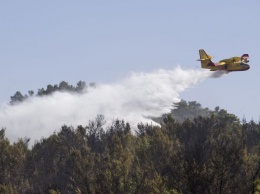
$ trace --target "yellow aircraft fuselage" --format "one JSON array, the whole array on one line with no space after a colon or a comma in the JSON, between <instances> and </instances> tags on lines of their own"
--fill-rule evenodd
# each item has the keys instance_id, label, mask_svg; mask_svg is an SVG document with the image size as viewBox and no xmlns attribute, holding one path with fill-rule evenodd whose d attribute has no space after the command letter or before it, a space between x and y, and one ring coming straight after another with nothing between
<instances>
[{"instance_id":1,"label":"yellow aircraft fuselage","mask_svg":"<svg viewBox=\"0 0 260 194\"><path fill-rule=\"evenodd\" d=\"M249 55L247 54L245 54L240 57L233 57L228 59L224 59L216 63L213 63L211 60L212 57L206 53L202 48L201 50L199 50L200 57L199 61L201 61L201 67L207 69L211 70L209 71L223 70L231 72L234 71L245 71L251 68L250 67L248 64L247 65Z\"/></svg>"}]
</instances>

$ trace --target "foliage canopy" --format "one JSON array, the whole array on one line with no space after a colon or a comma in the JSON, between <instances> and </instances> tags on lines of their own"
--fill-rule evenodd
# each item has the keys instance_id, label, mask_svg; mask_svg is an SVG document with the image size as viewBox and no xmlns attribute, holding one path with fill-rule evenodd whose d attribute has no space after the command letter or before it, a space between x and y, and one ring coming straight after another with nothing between
<instances>
[{"instance_id":1,"label":"foliage canopy","mask_svg":"<svg viewBox=\"0 0 260 194\"><path fill-rule=\"evenodd\" d=\"M49 193L53 194L64 193L157 193L170 194L193 193L223 193L259 193L260 171L260 124L253 121L241 123L237 117L218 107L213 111L202 108L200 103L180 101L170 113L156 119L160 122L162 126L154 126L140 123L134 134L129 123L119 120L114 121L108 128L104 129L104 117L100 115L93 121L89 122L86 126L71 127L63 125L60 131L35 143L30 149L28 146L29 139L24 138L12 143L5 136L6 129L0 130L0 193ZM37 95L48 95L57 90L82 91L85 86L84 82L74 87L64 82L56 86L49 86L45 89L39 90ZM23 101L25 97L17 92L11 99L12 104ZM28 93L33 96L33 91Z\"/></svg>"}]
</instances>

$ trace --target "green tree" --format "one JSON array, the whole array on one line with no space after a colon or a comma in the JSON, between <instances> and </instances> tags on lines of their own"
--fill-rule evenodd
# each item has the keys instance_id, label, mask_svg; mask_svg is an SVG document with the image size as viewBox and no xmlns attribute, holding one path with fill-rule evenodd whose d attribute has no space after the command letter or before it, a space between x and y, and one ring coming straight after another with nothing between
<instances>
[{"instance_id":1,"label":"green tree","mask_svg":"<svg viewBox=\"0 0 260 194\"><path fill-rule=\"evenodd\" d=\"M254 194L260 194L260 179L259 179L255 181L255 187Z\"/></svg>"},{"instance_id":2,"label":"green tree","mask_svg":"<svg viewBox=\"0 0 260 194\"><path fill-rule=\"evenodd\" d=\"M165 128L155 127L141 124L137 133L138 137L136 145L134 165L134 179L136 184L136 188L135 193L165 193L171 190L176 189L180 186L177 177L179 165L182 163L178 163L175 165L179 158L178 154L180 150L179 142L175 139L171 139Z\"/></svg>"},{"instance_id":3,"label":"green tree","mask_svg":"<svg viewBox=\"0 0 260 194\"><path fill-rule=\"evenodd\" d=\"M105 149L102 153L98 159L98 162L96 162L97 168L101 170L96 172L97 182L99 186L101 193L107 193L108 191L111 193L132 193L133 188L131 174L132 170L133 154L132 142L133 138L129 124L122 121L116 120L109 128L107 132L101 137L104 142Z\"/></svg>"},{"instance_id":4,"label":"green tree","mask_svg":"<svg viewBox=\"0 0 260 194\"><path fill-rule=\"evenodd\" d=\"M29 186L27 178L25 174L26 170L25 168L26 166L26 162L28 151L28 140L26 139L24 140L20 139L15 143L12 146L9 141L5 136L5 129L0 130L0 173L0 182L2 193L9 193L7 192L14 193L25 193Z\"/></svg>"},{"instance_id":5,"label":"green tree","mask_svg":"<svg viewBox=\"0 0 260 194\"><path fill-rule=\"evenodd\" d=\"M14 94L15 95L10 97L11 99L10 104L13 105L24 101L26 97L25 96L21 94L22 93L18 91Z\"/></svg>"}]
</instances>

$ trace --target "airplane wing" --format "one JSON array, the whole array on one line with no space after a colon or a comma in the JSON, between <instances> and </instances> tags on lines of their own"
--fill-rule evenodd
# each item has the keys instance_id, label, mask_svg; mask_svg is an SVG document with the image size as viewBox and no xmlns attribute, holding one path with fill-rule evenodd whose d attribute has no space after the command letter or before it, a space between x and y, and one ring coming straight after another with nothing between
<instances>
[{"instance_id":1,"label":"airplane wing","mask_svg":"<svg viewBox=\"0 0 260 194\"><path fill-rule=\"evenodd\" d=\"M237 62L241 61L241 57L231 57L233 58L225 59L224 59L218 62L222 65L225 65L230 64L230 65L236 62Z\"/></svg>"},{"instance_id":2,"label":"airplane wing","mask_svg":"<svg viewBox=\"0 0 260 194\"><path fill-rule=\"evenodd\" d=\"M241 57L233 57L229 59L233 60L231 61L234 62L240 62L241 61Z\"/></svg>"}]
</instances>

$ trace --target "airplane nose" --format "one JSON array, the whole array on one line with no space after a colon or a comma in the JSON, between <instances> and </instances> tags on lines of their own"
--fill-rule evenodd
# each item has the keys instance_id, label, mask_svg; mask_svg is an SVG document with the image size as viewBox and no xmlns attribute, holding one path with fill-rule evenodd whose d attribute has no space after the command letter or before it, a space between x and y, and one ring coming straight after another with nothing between
<instances>
[{"instance_id":1,"label":"airplane nose","mask_svg":"<svg viewBox=\"0 0 260 194\"><path fill-rule=\"evenodd\" d=\"M251 68L250 67L248 64L243 63L242 65L241 63L241 68L242 66L243 70L247 70Z\"/></svg>"}]
</instances>

